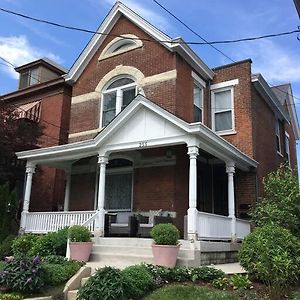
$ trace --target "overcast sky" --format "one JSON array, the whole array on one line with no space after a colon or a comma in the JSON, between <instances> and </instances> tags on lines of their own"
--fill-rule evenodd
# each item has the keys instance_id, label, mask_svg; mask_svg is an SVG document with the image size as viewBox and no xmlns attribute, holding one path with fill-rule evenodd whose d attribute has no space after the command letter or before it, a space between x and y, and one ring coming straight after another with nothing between
<instances>
[{"instance_id":1,"label":"overcast sky","mask_svg":"<svg viewBox=\"0 0 300 300\"><path fill-rule=\"evenodd\" d=\"M294 30L300 25L300 21L292 0L253 0L249 1L233 0L159 0L159 2L168 8L178 17L209 41L241 38ZM12 63L18 66L44 56L49 57L67 68L71 66L90 38L90 34L78 32L57 28L27 20L0 12L0 55ZM234 60L242 60L250 57L253 62L253 73L261 72L266 80L273 85L291 82L293 89L298 115L300 111L300 43L295 35L235 44L216 46ZM96 30L116 0L82 0L78 1L70 0L0 0L0 7L59 23ZM151 0L124 0L123 3L127 5L163 31L172 37L182 36L186 41L202 41L186 29ZM211 67L229 63L228 59L207 45L196 45L192 47L201 58ZM0 61L0 95L15 90L17 86L17 75L12 68L5 66Z\"/></svg>"}]
</instances>

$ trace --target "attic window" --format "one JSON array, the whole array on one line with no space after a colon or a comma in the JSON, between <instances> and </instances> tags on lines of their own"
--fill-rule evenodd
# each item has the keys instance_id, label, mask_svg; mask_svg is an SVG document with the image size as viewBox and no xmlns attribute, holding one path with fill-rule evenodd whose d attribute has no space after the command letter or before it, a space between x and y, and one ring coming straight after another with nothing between
<instances>
[{"instance_id":1,"label":"attic window","mask_svg":"<svg viewBox=\"0 0 300 300\"><path fill-rule=\"evenodd\" d=\"M125 34L121 36L123 37L117 37L114 39L105 47L100 56L99 59L100 60L129 51L143 46L143 44L141 40L136 36L131 34Z\"/></svg>"}]
</instances>

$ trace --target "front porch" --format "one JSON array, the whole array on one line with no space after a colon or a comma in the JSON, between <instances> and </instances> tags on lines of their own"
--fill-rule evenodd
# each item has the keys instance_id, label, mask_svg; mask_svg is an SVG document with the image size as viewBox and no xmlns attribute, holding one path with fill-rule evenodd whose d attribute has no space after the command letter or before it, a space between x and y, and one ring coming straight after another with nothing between
<instances>
[{"instance_id":1,"label":"front porch","mask_svg":"<svg viewBox=\"0 0 300 300\"><path fill-rule=\"evenodd\" d=\"M202 124L188 124L138 95L141 99L135 100L106 127L101 133L92 140L49 148L18 153L19 158L27 159L25 192L21 224L21 230L25 232L44 233L75 224L88 226L95 236L105 236L105 214L110 213L121 214L126 211L132 213L141 211L160 210L166 212L174 218L174 222L181 230L183 238L191 240L234 241L243 239L250 231L250 223L237 218L234 179L236 169L247 172L258 164ZM65 170L66 176L66 187L63 207L64 211L50 212L30 212L29 209L33 174L37 165L44 165ZM79 178L87 178L87 174L93 174L87 182L94 190L88 189L88 196L81 185L84 181ZM77 185L71 185L76 177Z\"/></svg>"}]
</instances>

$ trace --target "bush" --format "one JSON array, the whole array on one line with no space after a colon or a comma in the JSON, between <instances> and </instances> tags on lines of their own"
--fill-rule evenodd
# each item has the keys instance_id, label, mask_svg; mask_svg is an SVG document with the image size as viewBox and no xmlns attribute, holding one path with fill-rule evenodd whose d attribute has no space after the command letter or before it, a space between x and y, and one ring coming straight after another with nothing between
<instances>
[{"instance_id":1,"label":"bush","mask_svg":"<svg viewBox=\"0 0 300 300\"><path fill-rule=\"evenodd\" d=\"M3 271L0 274L0 285L7 288L13 292L30 293L39 291L45 284L44 279L44 273L41 264L40 258L37 256L33 258L22 257L24 258L19 257L9 261L5 263Z\"/></svg>"},{"instance_id":2,"label":"bush","mask_svg":"<svg viewBox=\"0 0 300 300\"><path fill-rule=\"evenodd\" d=\"M94 275L90 277L83 287L80 288L77 295L77 300L93 300L97 299L114 300L120 300L124 299L122 278L120 270L110 267L104 267L104 268L97 270Z\"/></svg>"},{"instance_id":3,"label":"bush","mask_svg":"<svg viewBox=\"0 0 300 300\"><path fill-rule=\"evenodd\" d=\"M66 282L67 281L74 275L77 273L81 266L82 265L78 262L74 261L65 261L62 263L57 263L59 264L51 263L47 263L43 262L43 267L45 270L45 278L46 284L52 286L56 286Z\"/></svg>"},{"instance_id":4,"label":"bush","mask_svg":"<svg viewBox=\"0 0 300 300\"><path fill-rule=\"evenodd\" d=\"M31 234L24 234L15 238L12 244L12 248L14 256L24 256L28 255L28 254L34 245L37 241L39 237L37 235Z\"/></svg>"},{"instance_id":5,"label":"bush","mask_svg":"<svg viewBox=\"0 0 300 300\"><path fill-rule=\"evenodd\" d=\"M70 227L68 232L70 241L73 242L87 242L91 241L91 234L88 228L84 226L79 225L75 225L71 227Z\"/></svg>"},{"instance_id":6,"label":"bush","mask_svg":"<svg viewBox=\"0 0 300 300\"><path fill-rule=\"evenodd\" d=\"M298 280L300 273L300 243L298 238L294 236L287 230L274 225L269 225L261 228L257 228L244 239L239 255L241 265L247 270L249 274L262 281L271 287L273 291L279 294L285 291L288 286L294 284Z\"/></svg>"},{"instance_id":7,"label":"bush","mask_svg":"<svg viewBox=\"0 0 300 300\"><path fill-rule=\"evenodd\" d=\"M180 236L179 230L172 224L156 224L151 231L151 235L156 245L176 245L178 244L178 240Z\"/></svg>"},{"instance_id":8,"label":"bush","mask_svg":"<svg viewBox=\"0 0 300 300\"><path fill-rule=\"evenodd\" d=\"M45 235L39 237L39 238L35 243L29 252L29 255L33 256L37 255L42 256L56 255L65 256L66 252L67 242L68 228L63 228L65 229L61 229L56 232L51 232Z\"/></svg>"},{"instance_id":9,"label":"bush","mask_svg":"<svg viewBox=\"0 0 300 300\"><path fill-rule=\"evenodd\" d=\"M65 256L53 255L48 255L50 256L46 256L42 258L43 263L54 264L65 264L63 263L68 262L68 260Z\"/></svg>"},{"instance_id":10,"label":"bush","mask_svg":"<svg viewBox=\"0 0 300 300\"><path fill-rule=\"evenodd\" d=\"M264 186L265 198L260 202L257 205L251 213L252 219L257 227L261 227L265 225L272 224L280 226L290 230L294 234L300 237L300 195L298 179L289 168L285 166L281 166L278 170L269 174L264 180Z\"/></svg>"},{"instance_id":11,"label":"bush","mask_svg":"<svg viewBox=\"0 0 300 300\"><path fill-rule=\"evenodd\" d=\"M148 271L143 265L134 265L136 266L132 266L128 267L121 271L121 274L123 282L124 292L125 296L129 299L139 299L141 298L150 292L154 287L154 280L152 276Z\"/></svg>"},{"instance_id":12,"label":"bush","mask_svg":"<svg viewBox=\"0 0 300 300\"><path fill-rule=\"evenodd\" d=\"M18 294L0 294L0 300L21 300L25 298L22 295Z\"/></svg>"},{"instance_id":13,"label":"bush","mask_svg":"<svg viewBox=\"0 0 300 300\"><path fill-rule=\"evenodd\" d=\"M147 270L152 276L155 280L158 286L159 285L170 282L199 281L211 282L216 279L224 277L225 273L220 270L205 266L188 268L189 267L182 267L168 268L160 266L156 266L151 264L144 264L144 266Z\"/></svg>"},{"instance_id":14,"label":"bush","mask_svg":"<svg viewBox=\"0 0 300 300\"><path fill-rule=\"evenodd\" d=\"M12 245L15 238L16 238L15 235L9 235L1 242L0 249L0 260L4 259L4 257L8 256L12 256L13 254Z\"/></svg>"}]
</instances>

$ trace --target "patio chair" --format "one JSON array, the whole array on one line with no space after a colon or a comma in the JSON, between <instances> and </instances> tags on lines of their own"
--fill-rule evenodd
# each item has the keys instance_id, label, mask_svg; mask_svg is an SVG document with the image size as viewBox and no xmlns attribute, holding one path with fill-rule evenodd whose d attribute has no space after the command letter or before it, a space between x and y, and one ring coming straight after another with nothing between
<instances>
[{"instance_id":1,"label":"patio chair","mask_svg":"<svg viewBox=\"0 0 300 300\"><path fill-rule=\"evenodd\" d=\"M150 233L153 226L158 224L165 223L173 223L173 218L170 216L154 216L153 218L153 222L149 222L149 218L150 217L138 215L140 216L137 216L138 226L137 236L139 237L143 237L147 238L151 237Z\"/></svg>"},{"instance_id":2,"label":"patio chair","mask_svg":"<svg viewBox=\"0 0 300 300\"><path fill-rule=\"evenodd\" d=\"M136 237L137 235L137 229L138 223L136 217L131 213L118 213L116 214L108 214L107 219L107 236L123 236Z\"/></svg>"}]
</instances>

